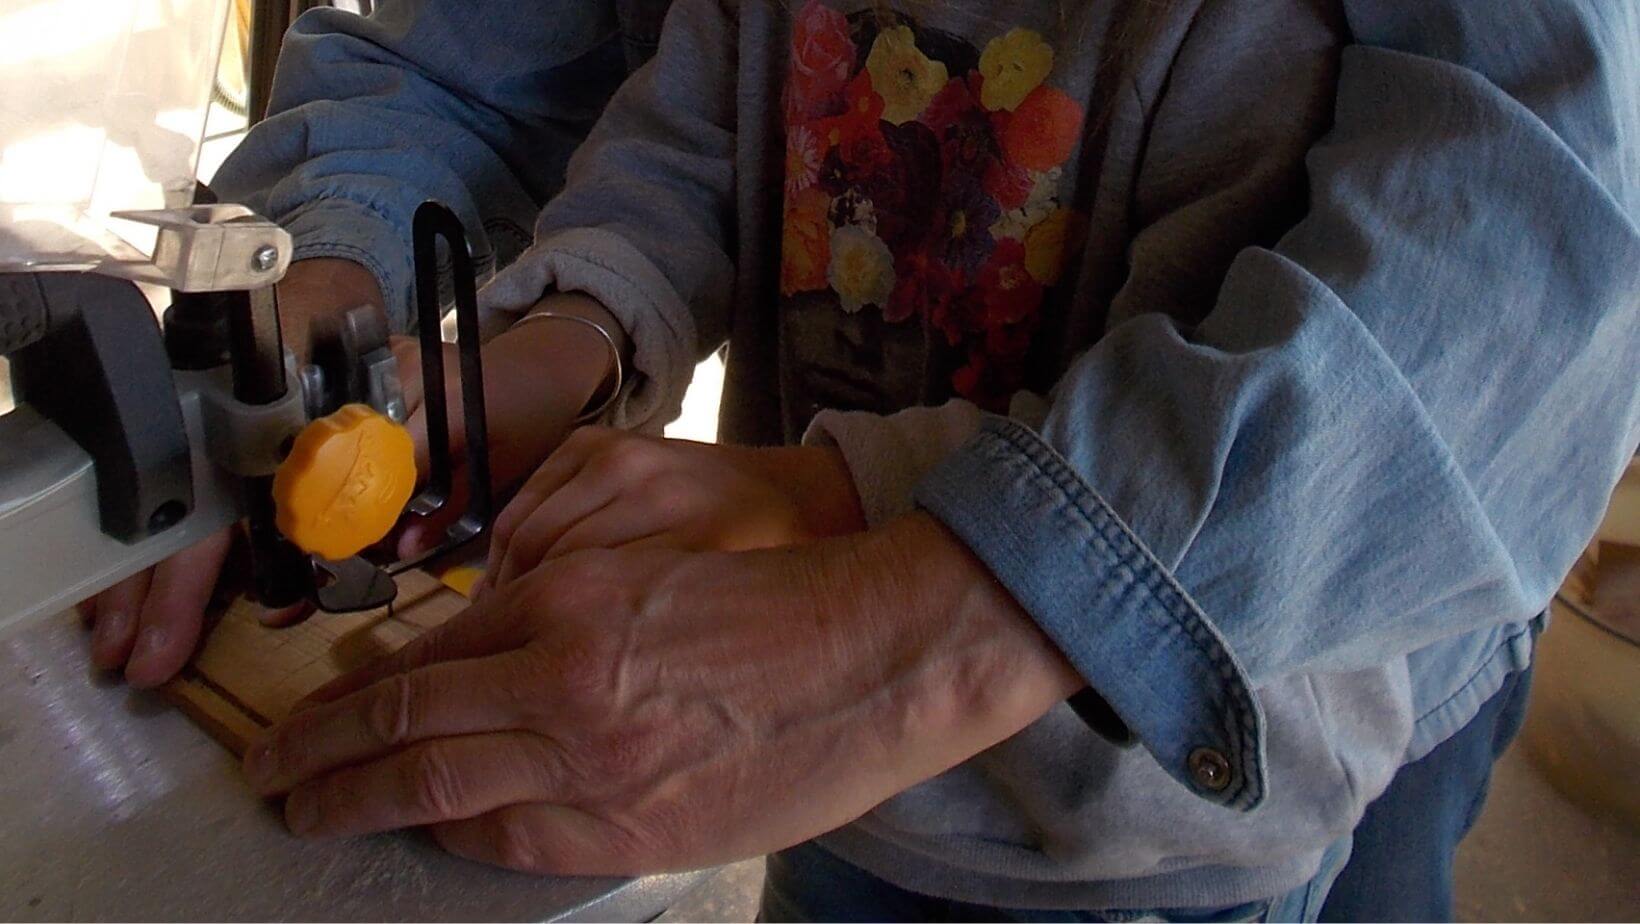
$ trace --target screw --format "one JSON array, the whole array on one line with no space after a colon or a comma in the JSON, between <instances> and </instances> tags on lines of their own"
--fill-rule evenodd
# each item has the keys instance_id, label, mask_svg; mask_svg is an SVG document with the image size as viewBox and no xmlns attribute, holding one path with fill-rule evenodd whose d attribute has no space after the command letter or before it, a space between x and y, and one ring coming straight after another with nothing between
<instances>
[{"instance_id":1,"label":"screw","mask_svg":"<svg viewBox=\"0 0 1640 924\"><path fill-rule=\"evenodd\" d=\"M279 256L278 248L273 245L264 245L254 252L251 259L251 267L258 272L266 272L272 270L277 263Z\"/></svg>"}]
</instances>

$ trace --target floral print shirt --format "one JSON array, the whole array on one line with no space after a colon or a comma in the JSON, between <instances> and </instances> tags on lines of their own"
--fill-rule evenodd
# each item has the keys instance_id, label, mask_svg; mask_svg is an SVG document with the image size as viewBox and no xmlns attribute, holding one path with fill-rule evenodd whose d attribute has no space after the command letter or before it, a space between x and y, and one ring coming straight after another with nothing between
<instances>
[{"instance_id":1,"label":"floral print shirt","mask_svg":"<svg viewBox=\"0 0 1640 924\"><path fill-rule=\"evenodd\" d=\"M1010 396L1027 384L1026 370L1049 292L1065 275L1085 231L1086 217L1068 204L1074 157L1088 119L1080 86L1075 97L1054 82L1079 80L1076 67L1057 69L1054 40L1031 26L984 20L976 31L964 36L919 21L916 16L869 6L846 13L826 0L808 0L795 12L783 109L786 147L779 289L789 312L860 330L873 347L923 371L913 393L825 396L824 406L838 407L840 397L852 397L874 411L960 396L991 410L1005 410ZM804 361L825 368L825 357L810 355Z\"/></svg>"}]
</instances>

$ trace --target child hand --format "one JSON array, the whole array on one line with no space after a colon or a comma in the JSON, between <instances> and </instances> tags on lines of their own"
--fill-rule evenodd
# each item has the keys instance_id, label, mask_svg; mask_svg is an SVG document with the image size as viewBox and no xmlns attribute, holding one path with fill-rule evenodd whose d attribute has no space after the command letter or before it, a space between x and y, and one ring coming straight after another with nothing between
<instances>
[{"instance_id":1,"label":"child hand","mask_svg":"<svg viewBox=\"0 0 1640 924\"><path fill-rule=\"evenodd\" d=\"M497 493L517 485L552 453L572 430L576 419L605 378L611 360L602 341L579 324L519 324L483 347L486 412L491 481ZM445 529L466 510L469 490L466 468L466 437L459 384L459 357L454 344L443 345L453 482L451 499L439 513L427 519L408 522L396 541L398 558L410 558L442 543ZM428 472L425 403L422 396L419 344L410 338L394 338L394 351L399 360L409 414L408 426L415 441L418 471L425 477ZM554 292L542 305L562 309L585 296Z\"/></svg>"},{"instance_id":2,"label":"child hand","mask_svg":"<svg viewBox=\"0 0 1640 924\"><path fill-rule=\"evenodd\" d=\"M487 569L487 588L500 588L543 562L586 548L660 547L689 551L740 551L789 545L865 528L848 470L837 450L818 448L751 449L648 437L600 427L586 427L577 431L538 469L496 522Z\"/></svg>"}]
</instances>

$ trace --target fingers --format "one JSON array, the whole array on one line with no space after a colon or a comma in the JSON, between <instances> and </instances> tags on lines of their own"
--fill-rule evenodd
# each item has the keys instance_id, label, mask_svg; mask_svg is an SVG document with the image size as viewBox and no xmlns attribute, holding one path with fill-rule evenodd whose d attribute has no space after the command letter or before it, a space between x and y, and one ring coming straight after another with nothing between
<instances>
[{"instance_id":1,"label":"fingers","mask_svg":"<svg viewBox=\"0 0 1640 924\"><path fill-rule=\"evenodd\" d=\"M292 833L307 837L349 836L469 818L510 805L552 799L560 793L552 768L558 763L555 749L541 736L520 731L441 738L417 744L371 762L341 769L292 790L285 803L285 816Z\"/></svg>"},{"instance_id":2,"label":"fingers","mask_svg":"<svg viewBox=\"0 0 1640 924\"><path fill-rule=\"evenodd\" d=\"M398 651L329 682L307 696L297 705L298 709L336 700L391 676L439 662L473 659L502 653L522 646L528 638L528 627L505 605L505 601L498 598L480 605L472 606L410 642Z\"/></svg>"},{"instance_id":3,"label":"fingers","mask_svg":"<svg viewBox=\"0 0 1640 924\"><path fill-rule=\"evenodd\" d=\"M261 624L270 628L285 628L302 622L315 612L315 608L311 602L303 601L281 609L269 609L257 607L255 615Z\"/></svg>"},{"instance_id":4,"label":"fingers","mask_svg":"<svg viewBox=\"0 0 1640 924\"><path fill-rule=\"evenodd\" d=\"M140 612L140 625L125 672L126 680L134 686L145 688L157 686L170 679L186 662L198 642L206 609L232 542L232 530L222 530L195 546L176 555L156 567Z\"/></svg>"},{"instance_id":5,"label":"fingers","mask_svg":"<svg viewBox=\"0 0 1640 924\"><path fill-rule=\"evenodd\" d=\"M139 624L139 617L143 599L147 594L152 575L152 568L132 576L99 594L92 602L94 625L91 644L92 660L95 666L102 670L115 670L123 667L130 656Z\"/></svg>"},{"instance_id":6,"label":"fingers","mask_svg":"<svg viewBox=\"0 0 1640 924\"><path fill-rule=\"evenodd\" d=\"M497 588L504 587L511 581L539 565L556 542L573 527L589 518L601 517L620 494L620 485L600 471L584 469L560 490L547 498L514 531L493 570L487 572ZM492 560L497 553L492 545Z\"/></svg>"},{"instance_id":7,"label":"fingers","mask_svg":"<svg viewBox=\"0 0 1640 924\"><path fill-rule=\"evenodd\" d=\"M389 338L389 347L397 363L401 392L407 411L413 412L421 406L424 399L420 363L419 341L414 337L399 335L394 335Z\"/></svg>"},{"instance_id":8,"label":"fingers","mask_svg":"<svg viewBox=\"0 0 1640 924\"><path fill-rule=\"evenodd\" d=\"M497 518L492 531L490 551L485 571L493 583L518 531L548 498L560 491L584 466L588 456L607 436L608 432L597 428L584 428L574 432L529 478Z\"/></svg>"},{"instance_id":9,"label":"fingers","mask_svg":"<svg viewBox=\"0 0 1640 924\"><path fill-rule=\"evenodd\" d=\"M437 842L450 853L476 861L528 873L571 876L590 875L622 875L656 871L651 867L656 858L646 857L622 828L573 807L538 803L506 806L472 818L435 824L429 829Z\"/></svg>"},{"instance_id":10,"label":"fingers","mask_svg":"<svg viewBox=\"0 0 1640 924\"><path fill-rule=\"evenodd\" d=\"M536 560L518 560L514 574L526 572L542 562L587 549L602 548L630 548L647 541L651 546L664 545L673 548L687 548L688 544L668 526L657 527L657 513L631 494L622 496L570 526Z\"/></svg>"},{"instance_id":11,"label":"fingers","mask_svg":"<svg viewBox=\"0 0 1640 924\"><path fill-rule=\"evenodd\" d=\"M509 690L522 687L534 657L515 651L488 658L439 663L392 675L344 697L297 712L271 730L267 738L248 750L244 769L253 786L264 795L277 794L335 769L377 758L416 743L442 737L512 730L528 719L522 701Z\"/></svg>"}]
</instances>

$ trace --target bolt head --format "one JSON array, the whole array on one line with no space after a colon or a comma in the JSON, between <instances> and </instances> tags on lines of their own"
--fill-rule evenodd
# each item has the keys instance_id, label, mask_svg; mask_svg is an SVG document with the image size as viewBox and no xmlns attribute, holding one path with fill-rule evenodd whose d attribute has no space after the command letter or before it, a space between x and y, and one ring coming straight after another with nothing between
<instances>
[{"instance_id":1,"label":"bolt head","mask_svg":"<svg viewBox=\"0 0 1640 924\"><path fill-rule=\"evenodd\" d=\"M258 272L266 272L272 270L277 264L279 257L279 249L272 245L264 245L256 250L252 255L251 264L254 270Z\"/></svg>"}]
</instances>

